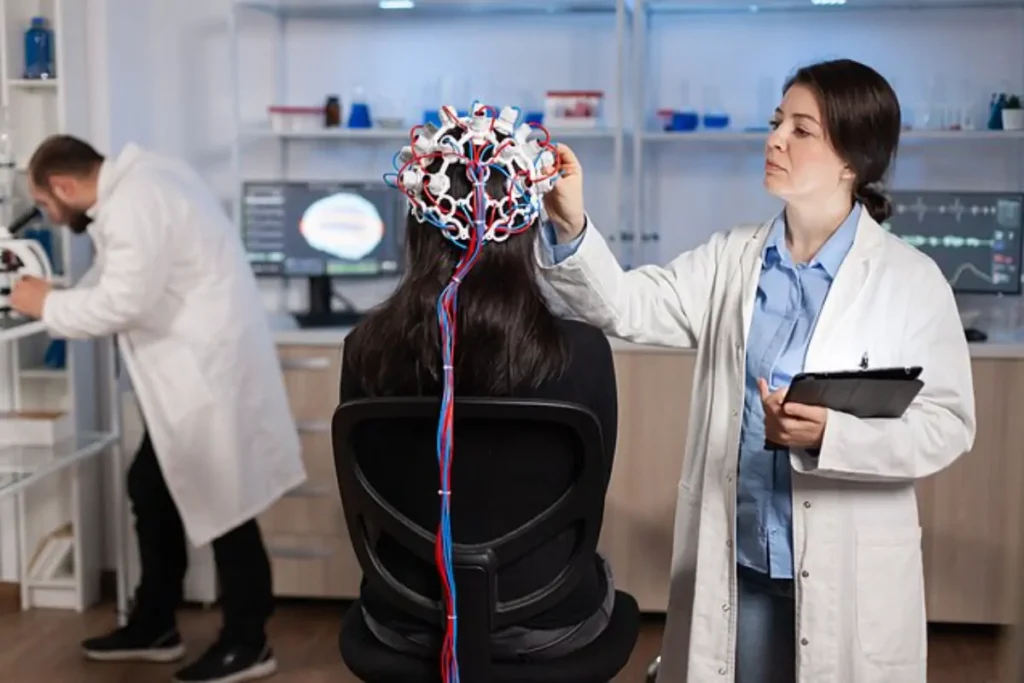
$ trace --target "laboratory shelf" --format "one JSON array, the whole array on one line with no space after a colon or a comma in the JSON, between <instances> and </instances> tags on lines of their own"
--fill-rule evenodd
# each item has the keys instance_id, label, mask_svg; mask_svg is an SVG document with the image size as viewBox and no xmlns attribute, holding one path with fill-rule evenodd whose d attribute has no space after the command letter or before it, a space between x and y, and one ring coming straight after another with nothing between
<instances>
[{"instance_id":1,"label":"laboratory shelf","mask_svg":"<svg viewBox=\"0 0 1024 683\"><path fill-rule=\"evenodd\" d=\"M341 19L378 16L450 16L480 14L498 14L513 15L602 14L613 15L616 11L616 0L236 0L234 8L256 10L282 18L293 19ZM627 8L633 3L627 3Z\"/></svg>"},{"instance_id":2,"label":"laboratory shelf","mask_svg":"<svg viewBox=\"0 0 1024 683\"><path fill-rule=\"evenodd\" d=\"M991 9L1024 8L1024 0L646 0L643 5L648 13L677 14L749 14L772 12L802 12L886 10Z\"/></svg>"},{"instance_id":3,"label":"laboratory shelf","mask_svg":"<svg viewBox=\"0 0 1024 683\"><path fill-rule=\"evenodd\" d=\"M0 318L0 343L13 341L34 335L46 332L46 326L42 321L4 316Z\"/></svg>"},{"instance_id":4,"label":"laboratory shelf","mask_svg":"<svg viewBox=\"0 0 1024 683\"><path fill-rule=\"evenodd\" d=\"M303 131L280 132L267 128L251 128L244 131L242 135L250 139L264 138L285 141L308 141L327 140L377 142L382 141L398 143L409 140L411 126L400 128L352 129L340 128L322 129ZM547 129L553 140L561 140L614 139L616 130L608 128L580 128Z\"/></svg>"},{"instance_id":5,"label":"laboratory shelf","mask_svg":"<svg viewBox=\"0 0 1024 683\"><path fill-rule=\"evenodd\" d=\"M91 458L118 441L119 435L112 433L94 433L80 432L71 437L53 444L44 446L16 445L0 445L0 500L11 496L56 472L79 462Z\"/></svg>"},{"instance_id":6,"label":"laboratory shelf","mask_svg":"<svg viewBox=\"0 0 1024 683\"><path fill-rule=\"evenodd\" d=\"M702 131L688 132L649 132L644 134L643 139L645 143L726 143L763 142L768 135L767 131ZM918 141L1005 141L1024 140L1024 130L1005 131L1001 130L906 130L901 133L901 142Z\"/></svg>"},{"instance_id":7,"label":"laboratory shelf","mask_svg":"<svg viewBox=\"0 0 1024 683\"><path fill-rule=\"evenodd\" d=\"M55 79L9 79L7 83L10 88L29 90L51 90L56 91L58 86L58 81Z\"/></svg>"}]
</instances>

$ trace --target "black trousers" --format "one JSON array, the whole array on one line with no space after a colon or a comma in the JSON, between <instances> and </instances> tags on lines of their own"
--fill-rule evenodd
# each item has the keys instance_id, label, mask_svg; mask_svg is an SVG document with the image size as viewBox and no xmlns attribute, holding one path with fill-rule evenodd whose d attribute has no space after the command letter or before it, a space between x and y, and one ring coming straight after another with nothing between
<instances>
[{"instance_id":1,"label":"black trousers","mask_svg":"<svg viewBox=\"0 0 1024 683\"><path fill-rule=\"evenodd\" d=\"M182 520L164 479L150 438L147 431L128 471L127 490L135 520L141 567L141 580L136 592L130 622L159 635L175 627L175 613L183 598L183 584L188 565L186 538ZM220 588L220 603L223 615L221 639L232 644L262 646L266 641L265 626L273 610L273 598L270 561L256 520L250 520L213 541L212 545Z\"/></svg>"}]
</instances>

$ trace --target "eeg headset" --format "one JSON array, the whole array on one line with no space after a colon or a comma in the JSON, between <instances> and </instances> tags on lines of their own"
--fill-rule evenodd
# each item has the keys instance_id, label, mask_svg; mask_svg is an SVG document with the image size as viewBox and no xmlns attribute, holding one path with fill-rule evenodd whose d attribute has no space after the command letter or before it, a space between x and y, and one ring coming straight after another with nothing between
<instances>
[{"instance_id":1,"label":"eeg headset","mask_svg":"<svg viewBox=\"0 0 1024 683\"><path fill-rule=\"evenodd\" d=\"M439 127L429 124L414 127L410 133L410 143L397 154L394 161L395 173L385 175L385 182L402 190L409 199L410 212L417 220L440 229L444 237L463 251L450 281L442 291L437 304L444 381L437 435L437 451L440 473L441 514L436 539L436 560L444 591L448 624L441 652L441 670L443 683L460 683L457 659L456 596L452 558L450 475L453 443L454 345L456 331L458 287L472 268L486 242L499 242L529 229L541 214L541 197L552 188L560 173L560 159L547 131L540 125L518 124L520 110L508 106L498 114L495 108L475 102L468 117L459 117L452 106L441 107ZM464 198L451 195L448 171L452 165L463 166L472 189ZM490 197L486 188L492 173L501 173L504 196ZM430 169L440 161L439 169L430 173Z\"/></svg>"}]
</instances>

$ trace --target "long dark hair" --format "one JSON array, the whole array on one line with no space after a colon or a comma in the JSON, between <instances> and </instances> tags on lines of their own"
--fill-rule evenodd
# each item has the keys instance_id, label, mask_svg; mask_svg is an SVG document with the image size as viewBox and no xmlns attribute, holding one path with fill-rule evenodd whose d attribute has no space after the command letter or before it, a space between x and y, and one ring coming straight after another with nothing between
<instances>
[{"instance_id":1,"label":"long dark hair","mask_svg":"<svg viewBox=\"0 0 1024 683\"><path fill-rule=\"evenodd\" d=\"M539 226L535 223L527 231L509 236L504 242L485 242L475 264L459 287L455 363L456 393L484 396L512 395L523 388L534 388L561 375L568 363L568 348L557 320L549 309L538 284L534 251ZM441 291L450 281L462 251L443 236L437 226L419 221L410 213L406 221L406 272L392 295L364 319L346 339L348 365L345 371L354 373L368 396L440 394L442 379L437 304ZM451 164L448 170L451 195L462 197L472 192L464 164ZM504 197L503 173L491 172L486 189L491 197ZM438 172L439 160L428 172Z\"/></svg>"},{"instance_id":2,"label":"long dark hair","mask_svg":"<svg viewBox=\"0 0 1024 683\"><path fill-rule=\"evenodd\" d=\"M849 58L821 62L800 68L784 85L783 94L796 84L808 87L815 95L822 110L824 126L830 142L838 155L848 164L855 174L854 198L861 202L874 220L881 223L892 214L891 204L884 191L884 183L897 153L902 119L898 97L887 80L872 68Z\"/></svg>"}]
</instances>

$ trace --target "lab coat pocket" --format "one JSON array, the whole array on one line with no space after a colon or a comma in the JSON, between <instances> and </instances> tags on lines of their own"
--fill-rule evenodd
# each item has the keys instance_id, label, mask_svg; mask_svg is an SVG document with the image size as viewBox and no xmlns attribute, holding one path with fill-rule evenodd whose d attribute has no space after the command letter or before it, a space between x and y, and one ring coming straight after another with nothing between
<instances>
[{"instance_id":1,"label":"lab coat pocket","mask_svg":"<svg viewBox=\"0 0 1024 683\"><path fill-rule=\"evenodd\" d=\"M920 662L926 655L926 629L924 607L924 589L920 526L909 527L857 529L855 605L858 637L863 656L868 660L880 667L897 667Z\"/></svg>"}]
</instances>

